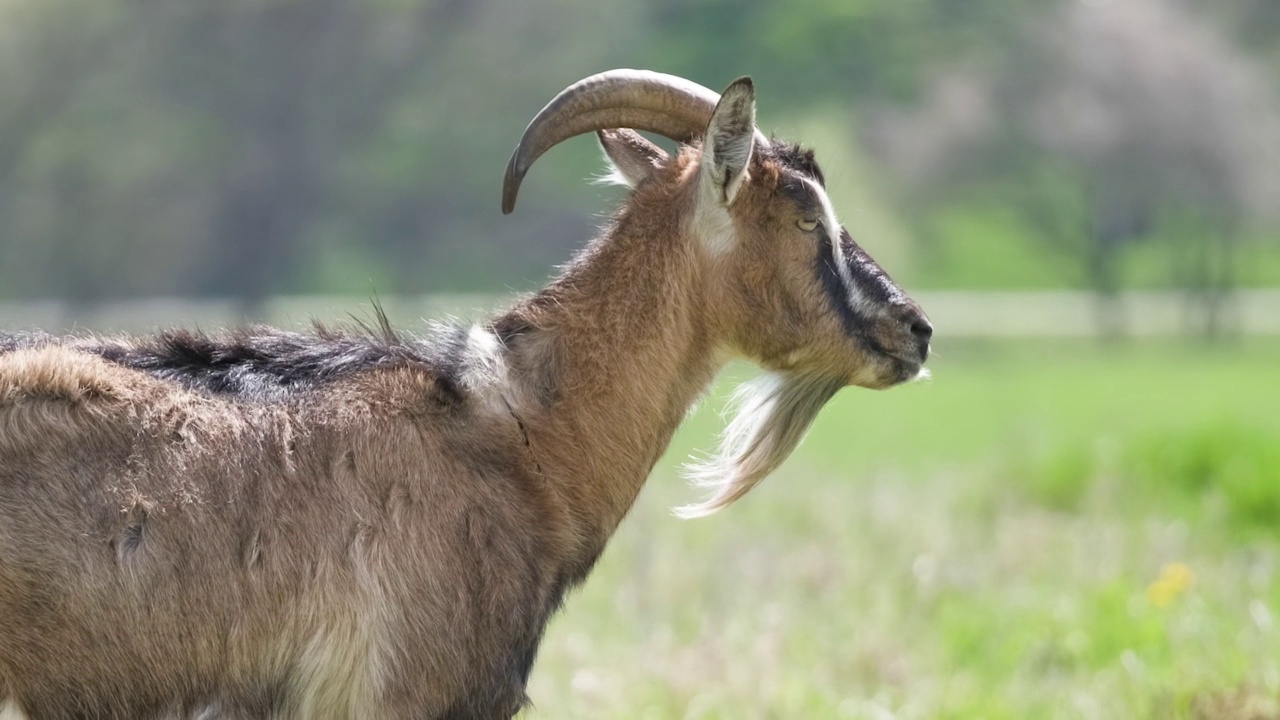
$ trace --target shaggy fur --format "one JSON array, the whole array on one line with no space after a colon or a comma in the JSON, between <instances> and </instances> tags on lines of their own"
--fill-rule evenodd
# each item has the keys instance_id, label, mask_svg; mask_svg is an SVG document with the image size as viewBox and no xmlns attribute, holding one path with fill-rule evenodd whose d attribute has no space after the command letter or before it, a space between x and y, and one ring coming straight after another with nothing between
<instances>
[{"instance_id":1,"label":"shaggy fur","mask_svg":"<svg viewBox=\"0 0 1280 720\"><path fill-rule=\"evenodd\" d=\"M844 384L840 379L817 375L765 373L759 378L742 386L735 395L730 411L735 416L722 434L720 454L710 462L690 464L686 472L693 483L712 490L710 497L702 503L677 509L677 515L687 518L703 517L726 507L741 498L781 464L800 443L804 434L822 408Z\"/></svg>"}]
</instances>

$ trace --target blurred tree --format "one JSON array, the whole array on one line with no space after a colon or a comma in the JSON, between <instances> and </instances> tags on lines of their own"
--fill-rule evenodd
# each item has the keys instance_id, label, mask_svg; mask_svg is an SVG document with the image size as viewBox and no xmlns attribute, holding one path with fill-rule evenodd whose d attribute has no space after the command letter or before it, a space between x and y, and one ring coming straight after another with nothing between
<instances>
[{"instance_id":1,"label":"blurred tree","mask_svg":"<svg viewBox=\"0 0 1280 720\"><path fill-rule=\"evenodd\" d=\"M1099 324L1108 334L1120 333L1124 324L1114 300L1122 285L1124 249L1142 240L1159 239L1167 246L1174 284L1188 289L1199 311L1199 327L1210 336L1222 331L1224 309L1237 277L1236 259L1244 226L1269 214L1277 189L1273 169L1280 158L1280 130L1272 93L1263 72L1208 25L1169 0L1128 0L1114 3L1065 2L1031 26L999 69L951 68L940 75L917 111L883 113L870 136L883 156L926 197L949 200L996 186L1021 208L1029 227L1080 264L1085 279L1099 296Z\"/></svg>"},{"instance_id":2,"label":"blurred tree","mask_svg":"<svg viewBox=\"0 0 1280 720\"><path fill-rule=\"evenodd\" d=\"M221 139L218 162L212 167L213 241L207 248L195 289L203 293L232 292L251 310L269 294L288 286L309 239L337 201L335 190L351 155L370 140L428 59L432 46L459 29L484 3L446 0L380 6L341 0L274 0L174 3L152 0L142 14L152 20L153 53L170 61L143 67L157 94L216 125Z\"/></svg>"},{"instance_id":3,"label":"blurred tree","mask_svg":"<svg viewBox=\"0 0 1280 720\"><path fill-rule=\"evenodd\" d=\"M749 73L775 96L800 104L847 103L847 98L908 100L917 96L930 69L962 57L980 59L1009 40L1027 15L1048 4L1051 0L800 0L784 3L755 0L659 0L653 4L653 19L664 56L678 72L696 70L709 77L730 78Z\"/></svg>"},{"instance_id":4,"label":"blurred tree","mask_svg":"<svg viewBox=\"0 0 1280 720\"><path fill-rule=\"evenodd\" d=\"M1235 0L1224 4L1222 10L1229 11L1235 31L1248 46L1261 49L1269 59L1273 66L1280 66L1280 4L1272 0Z\"/></svg>"},{"instance_id":5,"label":"blurred tree","mask_svg":"<svg viewBox=\"0 0 1280 720\"><path fill-rule=\"evenodd\" d=\"M484 257L458 242L497 222L497 186L506 154L526 120L495 111L525 94L530 117L547 92L629 46L594 32L568 50L560 42L566 27L628 17L622 1L569 0L552 9L505 5L481 0L191 0L11 1L0 6L9 31L0 35L0 181L0 206L10 220L0 231L0 294L72 297L86 303L102 297L165 293L233 295L250 311L270 292L313 290L318 253L332 253L349 273L356 258L383 258L354 265L395 289L422 289L425 279L450 277L428 266L434 244ZM553 219L528 211L517 234L567 225L583 235L589 211L582 208ZM465 258L436 257L438 264L465 266Z\"/></svg>"},{"instance_id":6,"label":"blurred tree","mask_svg":"<svg viewBox=\"0 0 1280 720\"><path fill-rule=\"evenodd\" d=\"M1141 238L1158 238L1177 248L1178 278L1214 298L1231 281L1229 251L1247 231L1265 187L1239 170L1263 162L1248 150L1274 121L1256 67L1182 7L1135 0L1105 4L1058 0L801 0L788 4L748 0L561 0L552 4L465 0L1 0L0 10L0 256L0 296L60 296L88 304L102 297L192 293L236 296L248 308L277 292L522 288L535 283L591 230L599 198L580 189L596 150L588 138L573 142L538 165L519 218L504 218L495 210L501 168L522 127L553 91L588 73L616 66L648 66L717 85L750 72L771 99L761 107L766 130L809 115L852 137L855 127L886 157L894 178L915 189L911 216L936 225L950 202L1016 204L1024 221L1085 271L1104 295L1125 281L1119 262ZM1276 44L1258 30L1274 20L1271 0L1227 0L1211 12L1262 56L1276 58ZM913 111L867 113L864 109L889 102Z\"/></svg>"}]
</instances>

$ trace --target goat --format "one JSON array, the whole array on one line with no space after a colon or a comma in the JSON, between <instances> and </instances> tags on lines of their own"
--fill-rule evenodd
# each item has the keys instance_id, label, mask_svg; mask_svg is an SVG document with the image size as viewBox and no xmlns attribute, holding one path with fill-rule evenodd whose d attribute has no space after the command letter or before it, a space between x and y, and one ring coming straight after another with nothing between
<instances>
[{"instance_id":1,"label":"goat","mask_svg":"<svg viewBox=\"0 0 1280 720\"><path fill-rule=\"evenodd\" d=\"M619 69L587 78L561 91L529 124L507 168L501 209L512 212L521 181L537 157L569 137L594 130L628 196L611 221L548 287L480 325L438 326L425 338L395 332L380 313L378 327L304 334L261 328L209 334L175 330L144 338L58 337L0 333L0 706L33 718L507 718L519 711L544 626L569 590L584 580L688 410L729 358L746 357L764 368L763 378L749 385L716 460L692 470L711 495L680 514L707 515L741 498L788 455L825 402L845 385L885 388L922 376L932 330L922 310L858 247L836 218L812 152L764 136L755 126L755 94L750 78L733 81L721 95L679 77ZM656 132L680 143L671 155L636 132Z\"/></svg>"}]
</instances>

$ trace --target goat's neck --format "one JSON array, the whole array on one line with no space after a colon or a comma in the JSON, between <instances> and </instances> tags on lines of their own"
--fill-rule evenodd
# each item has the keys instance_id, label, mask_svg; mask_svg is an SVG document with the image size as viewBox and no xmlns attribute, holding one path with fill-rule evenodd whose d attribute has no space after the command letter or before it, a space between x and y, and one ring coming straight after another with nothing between
<instances>
[{"instance_id":1,"label":"goat's neck","mask_svg":"<svg viewBox=\"0 0 1280 720\"><path fill-rule=\"evenodd\" d=\"M580 254L560 279L495 322L495 327L508 345L508 364L517 383L514 409L523 424L537 469L564 506L580 550L595 556L631 506L653 466L665 450L681 420L720 368L696 247L684 234L648 224L641 216L624 214L610 231Z\"/></svg>"}]
</instances>

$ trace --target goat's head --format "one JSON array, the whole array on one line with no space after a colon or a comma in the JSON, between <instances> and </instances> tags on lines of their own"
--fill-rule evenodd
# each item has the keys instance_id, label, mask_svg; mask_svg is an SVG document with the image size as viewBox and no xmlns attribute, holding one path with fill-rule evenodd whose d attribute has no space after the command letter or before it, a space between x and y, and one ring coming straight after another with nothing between
<instances>
[{"instance_id":1,"label":"goat's head","mask_svg":"<svg viewBox=\"0 0 1280 720\"><path fill-rule=\"evenodd\" d=\"M744 494L788 455L821 406L841 387L851 384L872 388L887 387L922 376L933 328L923 312L854 241L838 220L825 189L825 181L811 151L765 137L755 126L755 92L750 78L735 80L721 95L681 78L647 71L615 70L584 79L561 92L531 122L508 164L503 201L503 212L512 211L520 183L531 164L553 145L581 133L595 130L614 169L612 177L633 189L626 209L674 207L672 231L696 240L710 327L718 333L717 342L773 371L744 394L742 411L728 430L720 460L697 472L719 488L714 499L690 512L696 515L720 508ZM655 132L682 143L673 157L634 131Z\"/></svg>"}]
</instances>

